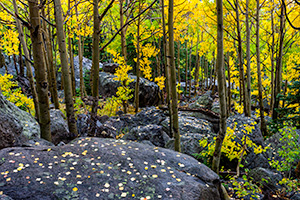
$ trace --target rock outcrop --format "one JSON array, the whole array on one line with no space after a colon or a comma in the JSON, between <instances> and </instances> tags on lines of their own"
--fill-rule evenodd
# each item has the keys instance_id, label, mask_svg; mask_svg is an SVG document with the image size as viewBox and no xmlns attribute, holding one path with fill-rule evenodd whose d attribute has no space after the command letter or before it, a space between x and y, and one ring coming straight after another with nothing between
<instances>
[{"instance_id":1,"label":"rock outcrop","mask_svg":"<svg viewBox=\"0 0 300 200\"><path fill-rule=\"evenodd\" d=\"M28 113L20 109L12 103L7 100L1 93L0 96L0 117L1 115L0 124L0 141L1 141L0 145L2 148L10 146L17 146L21 145L27 140L40 137L40 129L39 125L35 119Z\"/></svg>"},{"instance_id":2,"label":"rock outcrop","mask_svg":"<svg viewBox=\"0 0 300 200\"><path fill-rule=\"evenodd\" d=\"M140 88L139 93L140 107L143 107L157 105L159 101L159 89L158 85L153 82L146 80L148 79L140 78L140 82L139 86ZM117 89L120 85L119 81L113 79L117 76L112 74L103 72L99 72L99 94L105 97L110 97L114 95L116 95ZM130 75L130 79L134 80L129 85L130 88L133 89L135 88L136 78L136 76L132 75ZM133 102L134 98L134 97L129 101Z\"/></svg>"},{"instance_id":3,"label":"rock outcrop","mask_svg":"<svg viewBox=\"0 0 300 200\"><path fill-rule=\"evenodd\" d=\"M204 200L217 200L221 199L218 190L220 182L218 175L207 167L188 155L183 154L170 150L129 141L97 138L78 138L69 144L62 146L49 149L47 147L13 148L7 148L0 151L1 162L0 185L0 191L15 200L22 199L40 200L41 199L106 199L129 199L134 198L138 199L145 198L149 199Z\"/></svg>"}]
</instances>

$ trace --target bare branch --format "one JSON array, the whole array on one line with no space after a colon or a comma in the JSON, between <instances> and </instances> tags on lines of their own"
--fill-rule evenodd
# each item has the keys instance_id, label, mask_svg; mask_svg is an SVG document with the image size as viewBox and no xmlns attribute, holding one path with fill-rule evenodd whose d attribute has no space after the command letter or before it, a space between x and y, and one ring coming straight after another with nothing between
<instances>
[{"instance_id":1,"label":"bare branch","mask_svg":"<svg viewBox=\"0 0 300 200\"><path fill-rule=\"evenodd\" d=\"M114 35L101 49L100 47L100 52L102 52L115 38L121 31L124 28L129 25L136 20L139 16L143 14L153 6L157 1L158 0L154 0L149 6L137 15L132 19L123 25Z\"/></svg>"}]
</instances>

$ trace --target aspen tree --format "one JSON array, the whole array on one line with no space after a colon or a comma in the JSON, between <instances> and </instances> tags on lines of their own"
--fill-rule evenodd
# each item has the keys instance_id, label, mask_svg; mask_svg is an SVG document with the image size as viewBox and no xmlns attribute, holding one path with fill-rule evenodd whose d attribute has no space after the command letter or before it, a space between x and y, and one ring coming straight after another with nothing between
<instances>
[{"instance_id":1,"label":"aspen tree","mask_svg":"<svg viewBox=\"0 0 300 200\"><path fill-rule=\"evenodd\" d=\"M176 87L176 72L174 47L174 35L173 18L174 2L173 0L169 0L169 16L168 20L169 36L169 52L170 66L171 74L170 79L171 77L170 86L171 84L172 112L172 121L173 121L171 129L173 134L173 136L175 139L175 143L174 148L175 146L175 151L181 152L180 140L180 136L178 120L178 97Z\"/></svg>"},{"instance_id":2,"label":"aspen tree","mask_svg":"<svg viewBox=\"0 0 300 200\"><path fill-rule=\"evenodd\" d=\"M25 57L25 64L27 69L27 73L32 93L33 100L35 108L35 116L39 121L39 107L38 98L35 85L32 71L31 64L28 59L30 59L29 53L24 37L24 32L23 32L21 23L19 19L16 19L16 25L18 30L20 43L21 43ZM13 4L15 13L17 15L19 15L18 9L16 1L17 0L13 0ZM0 57L2 55L1 51L0 53ZM4 60L4 57L3 58Z\"/></svg>"},{"instance_id":3,"label":"aspen tree","mask_svg":"<svg viewBox=\"0 0 300 200\"><path fill-rule=\"evenodd\" d=\"M31 0L28 1L30 16L30 23L31 25L30 32L32 44L33 55L35 71L36 76L37 88L38 99L39 105L39 122L41 130L41 137L46 140L51 141L50 120L49 104L48 91L48 87L45 62L43 54L40 52L43 52L43 43L41 31L41 24L39 8L39 4L38 0Z\"/></svg>"},{"instance_id":4,"label":"aspen tree","mask_svg":"<svg viewBox=\"0 0 300 200\"><path fill-rule=\"evenodd\" d=\"M71 79L69 73L68 57L67 52L65 34L63 27L62 9L60 0L54 0L55 12L55 17L57 32L57 38L59 46L62 71L63 78L64 82L64 91L66 108L67 118L69 130L71 134L72 137L76 137L78 135L75 116L74 113L73 99L72 92L72 86Z\"/></svg>"},{"instance_id":5,"label":"aspen tree","mask_svg":"<svg viewBox=\"0 0 300 200\"><path fill-rule=\"evenodd\" d=\"M222 144L226 133L226 104L225 83L224 60L223 31L223 7L222 9L223 1L221 0L216 0L217 16L217 58L216 65L218 84L218 88L220 107L220 126L218 135L216 141L215 147L215 151L213 155L212 166L212 170L214 170L218 175L219 171L219 168L221 153Z\"/></svg>"}]
</instances>

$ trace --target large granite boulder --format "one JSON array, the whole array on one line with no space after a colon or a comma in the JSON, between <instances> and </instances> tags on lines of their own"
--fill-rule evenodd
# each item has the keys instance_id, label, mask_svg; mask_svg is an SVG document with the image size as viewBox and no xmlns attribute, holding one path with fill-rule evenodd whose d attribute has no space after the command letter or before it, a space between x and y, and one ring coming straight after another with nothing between
<instances>
[{"instance_id":1,"label":"large granite boulder","mask_svg":"<svg viewBox=\"0 0 300 200\"><path fill-rule=\"evenodd\" d=\"M209 143L213 142L213 138L217 135L213 134L211 135L207 134L189 133L183 135L182 134L180 138L181 146L181 152L191 156L196 157L202 161L208 162L206 161L208 160L201 160L203 159L197 156L201 151L206 150L208 149L206 148L204 148L199 145L199 141L204 140L205 140ZM165 148L171 149L174 150L175 148L175 140L172 138L166 143Z\"/></svg>"},{"instance_id":2,"label":"large granite boulder","mask_svg":"<svg viewBox=\"0 0 300 200\"><path fill-rule=\"evenodd\" d=\"M129 141L97 138L78 138L69 144L58 147L48 147L12 148L7 148L0 151L1 164L0 183L0 191L16 200L21 199L29 199L33 200L48 199L106 199L145 199L208 200L217 200L221 199L218 189L220 182L218 175L207 167L188 155L183 154L170 150Z\"/></svg>"},{"instance_id":3,"label":"large granite boulder","mask_svg":"<svg viewBox=\"0 0 300 200\"><path fill-rule=\"evenodd\" d=\"M28 113L20 109L12 103L6 100L6 99L1 93L0 96L0 111L1 115L7 114L5 115L10 116L12 117L12 118L15 122L17 127L22 127L22 135L29 139L33 138L40 137L40 128L38 122ZM0 123L5 123L5 121L1 121Z\"/></svg>"},{"instance_id":4,"label":"large granite boulder","mask_svg":"<svg viewBox=\"0 0 300 200\"><path fill-rule=\"evenodd\" d=\"M258 146L262 146L263 149L265 147L264 142L264 140L260 129L258 125L253 118L242 116L244 115L233 115L228 118L226 122L228 127L234 130L234 134L237 136L235 139L236 142L242 145L243 141L241 141L241 140L247 131L247 127L253 127L252 132L248 133L247 136L250 140ZM267 156L264 152L262 153L256 154L255 155L254 150L252 147L248 148L247 149L247 154L244 159L244 166L247 168L252 169L258 167L268 168L269 166Z\"/></svg>"},{"instance_id":5,"label":"large granite boulder","mask_svg":"<svg viewBox=\"0 0 300 200\"><path fill-rule=\"evenodd\" d=\"M291 174L291 176L295 176L295 167L299 161L299 154L296 148L296 147L300 145L300 130L298 129L293 130L291 127L285 127L281 129L281 131L274 134L266 140L264 144L268 147L266 151L267 156L269 160L273 160L275 162L282 163L283 166L285 162L288 167L289 164L290 168L290 169L287 167L285 172L283 173L286 175ZM288 156L284 152L284 154L279 153L279 151L286 152L295 152ZM282 135L286 135L285 137Z\"/></svg>"},{"instance_id":6,"label":"large granite boulder","mask_svg":"<svg viewBox=\"0 0 300 200\"><path fill-rule=\"evenodd\" d=\"M79 56L75 56L77 57L74 57L74 64L75 78L76 88L79 88L80 86L80 77L79 60ZM83 66L83 74L87 73L86 72L91 70L92 64L92 60L91 60L87 58L83 57L83 62L82 60ZM99 63L99 68L102 69L103 65L102 63Z\"/></svg>"},{"instance_id":7,"label":"large granite boulder","mask_svg":"<svg viewBox=\"0 0 300 200\"><path fill-rule=\"evenodd\" d=\"M181 135L184 135L188 133L197 133L206 135L207 134L212 134L212 125L211 123L207 121L202 119L198 119L194 117L192 117L183 113L178 116L179 130ZM170 127L169 121L170 121L169 117L162 122L162 126L163 126L165 131L170 135L170 130L169 125Z\"/></svg>"},{"instance_id":8,"label":"large granite boulder","mask_svg":"<svg viewBox=\"0 0 300 200\"><path fill-rule=\"evenodd\" d=\"M200 108L198 107L204 108L211 109L213 102L213 98L211 97L212 91L207 91L207 92L203 94L196 98L196 101L190 104L189 107L194 108Z\"/></svg>"},{"instance_id":9,"label":"large granite boulder","mask_svg":"<svg viewBox=\"0 0 300 200\"><path fill-rule=\"evenodd\" d=\"M0 149L7 148L5 147L20 146L24 141L25 143L26 139L22 134L23 127L20 124L19 120L14 118L11 114L2 113L0 110Z\"/></svg>"},{"instance_id":10,"label":"large granite boulder","mask_svg":"<svg viewBox=\"0 0 300 200\"><path fill-rule=\"evenodd\" d=\"M281 188L280 184L279 186L279 181L281 181L283 177L279 172L275 172L270 170L271 169L260 168L262 167L258 167L251 170L250 171L248 175L253 181L254 182L258 184L263 186L266 190L275 190Z\"/></svg>"},{"instance_id":11,"label":"large granite boulder","mask_svg":"<svg viewBox=\"0 0 300 200\"><path fill-rule=\"evenodd\" d=\"M117 136L119 137L123 134L129 133L130 130L136 127L141 126L146 126L150 124L156 125L160 125L161 122L166 119L164 112L154 107L147 107L140 112L135 115L127 114L123 114L119 116L110 117L106 116L97 117L96 122L96 127L95 136L100 136L104 134L105 137L109 137L114 138ZM90 125L90 116L82 114L78 116L77 122L77 126L80 136L87 136L89 131Z\"/></svg>"},{"instance_id":12,"label":"large granite boulder","mask_svg":"<svg viewBox=\"0 0 300 200\"><path fill-rule=\"evenodd\" d=\"M125 134L125 135L122 139L126 140L139 141L137 142L149 141L152 145L160 147L165 147L166 143L170 140L170 138L163 130L162 126L160 126L151 124L149 125L143 126L139 126L132 129L131 129L129 133Z\"/></svg>"},{"instance_id":13,"label":"large granite boulder","mask_svg":"<svg viewBox=\"0 0 300 200\"><path fill-rule=\"evenodd\" d=\"M139 91L140 108L141 107L143 107L157 105L159 100L159 89L158 85L153 82L146 80L148 79L140 78ZM112 74L103 72L99 72L99 94L105 97L110 97L114 95L116 95L117 89L120 85L119 81L113 79L117 76ZM136 76L132 75L130 75L130 79L134 80L129 85L130 88L133 89L135 88L136 78ZM134 97L129 101L133 103Z\"/></svg>"},{"instance_id":14,"label":"large granite boulder","mask_svg":"<svg viewBox=\"0 0 300 200\"><path fill-rule=\"evenodd\" d=\"M247 134L248 137L257 145L263 145L264 142L262 134L260 129L258 125L253 118L242 116L244 115L233 115L228 118L226 122L228 127L232 129L234 129L236 135L240 138L244 135L244 131L246 131L247 133L246 127L249 126L253 127L253 129L251 133Z\"/></svg>"},{"instance_id":15,"label":"large granite boulder","mask_svg":"<svg viewBox=\"0 0 300 200\"><path fill-rule=\"evenodd\" d=\"M217 135L212 132L212 124L209 122L205 120L192 117L183 113L182 112L179 116L179 130L181 137L181 152L189 155L194 156L202 151L205 148L200 147L199 142L199 141L203 139L209 141L207 142L211 142L213 141L213 137ZM163 125L164 129L169 135L171 137L169 126L169 118L167 118L162 122L162 127ZM169 149L174 149L174 139L171 139L166 145L165 147Z\"/></svg>"},{"instance_id":16,"label":"large granite boulder","mask_svg":"<svg viewBox=\"0 0 300 200\"><path fill-rule=\"evenodd\" d=\"M60 143L62 140L65 144L66 143L70 141L70 136L67 122L65 121L65 117L63 113L58 109L51 109L50 112L50 127L52 138L52 143L56 145Z\"/></svg>"}]
</instances>

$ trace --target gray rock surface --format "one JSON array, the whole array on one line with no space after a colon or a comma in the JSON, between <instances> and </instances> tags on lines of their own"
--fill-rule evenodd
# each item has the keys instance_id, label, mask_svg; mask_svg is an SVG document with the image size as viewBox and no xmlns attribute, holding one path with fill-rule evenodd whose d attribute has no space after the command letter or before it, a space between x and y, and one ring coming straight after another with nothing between
<instances>
[{"instance_id":1,"label":"gray rock surface","mask_svg":"<svg viewBox=\"0 0 300 200\"><path fill-rule=\"evenodd\" d=\"M211 96L212 91L207 91L207 92L200 96L198 98L195 103L199 105L196 105L204 108L206 108L211 109L213 102L213 100Z\"/></svg>"},{"instance_id":2,"label":"gray rock surface","mask_svg":"<svg viewBox=\"0 0 300 200\"><path fill-rule=\"evenodd\" d=\"M3 194L2 196L0 193L0 200L14 200L12 198L8 196Z\"/></svg>"},{"instance_id":3,"label":"gray rock surface","mask_svg":"<svg viewBox=\"0 0 300 200\"><path fill-rule=\"evenodd\" d=\"M33 200L48 199L96 199L98 198L107 200L112 199L131 199L134 194L136 199L147 198L155 199L198 200L217 200L221 199L217 188L220 183L219 177L213 171L190 156L170 150L129 141L95 138L78 138L69 144L58 147L52 147L50 151L43 147L17 148L7 148L0 151L0 157L5 159L1 166L1 172L5 173L0 175L0 191L16 200L21 199L29 199ZM20 168L17 173L13 173L13 170ZM13 159L16 162L8 162Z\"/></svg>"},{"instance_id":4,"label":"gray rock surface","mask_svg":"<svg viewBox=\"0 0 300 200\"><path fill-rule=\"evenodd\" d=\"M201 139L209 141L207 142L209 143L213 141L213 137L217 135L213 134L212 135L206 134L208 135L202 134L192 133L188 133L184 135L183 134L180 138L181 142L181 152L194 157L202 151L206 149L207 148L200 147L199 142ZM171 149L173 150L175 149L174 144L175 140L173 138L166 144L165 148Z\"/></svg>"},{"instance_id":5,"label":"gray rock surface","mask_svg":"<svg viewBox=\"0 0 300 200\"><path fill-rule=\"evenodd\" d=\"M24 141L25 143L26 139L22 134L23 127L20 124L19 120L14 118L11 114L6 113L2 113L0 110L0 149L7 148L5 147L20 146Z\"/></svg>"},{"instance_id":6,"label":"gray rock surface","mask_svg":"<svg viewBox=\"0 0 300 200\"><path fill-rule=\"evenodd\" d=\"M279 181L281 181L283 177L282 176L279 172L274 172L268 169L257 167L257 168L250 170L248 176L251 177L254 182L262 185L267 189L273 189L275 190L282 187L279 185Z\"/></svg>"},{"instance_id":7,"label":"gray rock surface","mask_svg":"<svg viewBox=\"0 0 300 200\"><path fill-rule=\"evenodd\" d=\"M207 121L202 119L198 119L182 113L181 115L180 113L178 120L179 126L179 130L181 135L184 135L188 133L210 134L212 133L212 125L211 123ZM168 117L161 123L164 128L164 129L170 136L169 123L169 117Z\"/></svg>"},{"instance_id":8,"label":"gray rock surface","mask_svg":"<svg viewBox=\"0 0 300 200\"><path fill-rule=\"evenodd\" d=\"M56 145L60 142L66 140L69 136L69 131L67 123L65 120L65 117L63 113L58 109L51 109L50 112L50 127L52 138L52 142Z\"/></svg>"},{"instance_id":9,"label":"gray rock surface","mask_svg":"<svg viewBox=\"0 0 300 200\"><path fill-rule=\"evenodd\" d=\"M195 154L200 153L204 148L200 147L199 142L199 140L205 139L209 141L207 142L212 142L214 136L216 136L217 135L212 132L212 124L207 121L202 119L198 119L184 114L180 114L179 117L179 129L181 137L181 149L182 153L189 154L187 155L195 156ZM167 118L161 123L164 128L164 129L169 135L170 137L169 124L169 118ZM166 145L165 147L169 149L174 149L174 139L171 139Z\"/></svg>"},{"instance_id":10,"label":"gray rock surface","mask_svg":"<svg viewBox=\"0 0 300 200\"><path fill-rule=\"evenodd\" d=\"M13 56L10 56L4 55L5 62L8 70L8 74L17 75L17 74L14 61ZM19 57L20 56L16 55L16 62L17 60L16 64L18 71L20 71L19 64ZM6 72L4 65L1 69L0 67L0 74L4 75ZM25 67L25 59L23 56L23 63ZM26 75L26 66L24 69ZM34 69L32 66L32 70L34 74Z\"/></svg>"},{"instance_id":11,"label":"gray rock surface","mask_svg":"<svg viewBox=\"0 0 300 200\"><path fill-rule=\"evenodd\" d=\"M248 188L248 190L247 191L246 181L242 178L240 177L235 179L234 183L238 185L233 185L232 182L228 184L228 187L231 188L241 188L242 190L244 189L246 190L245 193L244 193L239 190L234 191L234 192L231 197L232 197L232 199L252 200L260 200L264 199L264 195L257 191L253 191L252 187Z\"/></svg>"},{"instance_id":12,"label":"gray rock surface","mask_svg":"<svg viewBox=\"0 0 300 200\"><path fill-rule=\"evenodd\" d=\"M300 192L297 192L289 199L294 200L300 200Z\"/></svg>"},{"instance_id":13,"label":"gray rock surface","mask_svg":"<svg viewBox=\"0 0 300 200\"><path fill-rule=\"evenodd\" d=\"M212 109L212 111L217 113L220 114L220 107L219 100L215 100L212 105L211 111Z\"/></svg>"},{"instance_id":14,"label":"gray rock surface","mask_svg":"<svg viewBox=\"0 0 300 200\"><path fill-rule=\"evenodd\" d=\"M246 125L253 127L254 125L254 128L250 134L248 134L248 136L255 144L259 145L263 145L264 142L262 134L258 125L259 124L255 124L255 120L253 118L242 116L244 115L233 115L228 118L226 122L227 123L227 127L230 127L232 130L235 126L235 133L238 137L242 138L242 137L244 133L243 131L246 131L245 125Z\"/></svg>"},{"instance_id":15,"label":"gray rock surface","mask_svg":"<svg viewBox=\"0 0 300 200\"><path fill-rule=\"evenodd\" d=\"M0 113L4 114L8 114L12 116L15 120L16 123L23 128L22 133L25 137L29 139L37 137L40 137L40 128L38 122L28 113L20 109L16 106L10 102L6 100L4 96L1 93L0 95Z\"/></svg>"},{"instance_id":16,"label":"gray rock surface","mask_svg":"<svg viewBox=\"0 0 300 200\"><path fill-rule=\"evenodd\" d=\"M242 144L241 138L242 138L245 133L243 132L245 131L247 132L245 124L246 125L253 127L253 129L251 133L247 134L248 138L254 143L258 146L260 145L265 148L263 137L260 130L259 125L255 124L255 120L253 118L247 117L240 115L233 115L228 118L226 122L227 122L227 127L229 127L234 130L234 134L238 137L234 140L240 144ZM268 168L269 166L267 156L265 153L255 154L253 148L248 148L247 153L247 154L244 158L244 166L247 168L252 169L258 167L263 167Z\"/></svg>"},{"instance_id":17,"label":"gray rock surface","mask_svg":"<svg viewBox=\"0 0 300 200\"><path fill-rule=\"evenodd\" d=\"M125 135L122 139L127 140L137 141L140 142L145 140L149 141L154 145L160 147L165 147L166 143L170 140L170 138L163 130L162 126L154 125L150 124L150 125L143 126L139 126L131 129L129 133Z\"/></svg>"},{"instance_id":18,"label":"gray rock surface","mask_svg":"<svg viewBox=\"0 0 300 200\"><path fill-rule=\"evenodd\" d=\"M299 161L299 157L298 159L297 156L293 157L285 157L285 158L279 155L278 151L282 151L295 150L293 144L296 145L300 145L300 131L296 129L295 132L291 133L293 135L290 139L291 141L285 141L282 135L285 132L291 131L291 129L289 128L282 128L283 133L279 132L278 132L274 134L266 140L264 144L269 147L266 152L268 159L272 160L277 161L280 163L286 161L283 159L289 159L290 166L295 166L296 166ZM290 171L286 171L285 173L290 173ZM294 168L292 167L291 170L294 171Z\"/></svg>"},{"instance_id":19,"label":"gray rock surface","mask_svg":"<svg viewBox=\"0 0 300 200\"><path fill-rule=\"evenodd\" d=\"M140 79L140 83L139 85L140 89L139 93L140 107L150 106L157 105L159 100L159 88L157 84L153 82L148 81L147 79L142 78ZM120 85L119 81L113 79L117 76L112 74L103 72L99 72L99 92L102 96L106 97L110 97L114 95L116 95L117 89ZM130 75L130 79L133 79L133 83L132 81L128 86L132 89L136 88L135 87L136 80L136 76L132 75ZM129 101L133 103L134 97Z\"/></svg>"},{"instance_id":20,"label":"gray rock surface","mask_svg":"<svg viewBox=\"0 0 300 200\"><path fill-rule=\"evenodd\" d=\"M79 88L80 86L80 76L79 61L79 57L77 56L75 57L74 58L74 64L75 76L76 88ZM92 66L92 60L91 60L87 58L83 57L83 73L85 74L86 71L90 71ZM102 69L103 65L102 63L99 63L99 68Z\"/></svg>"}]
</instances>

